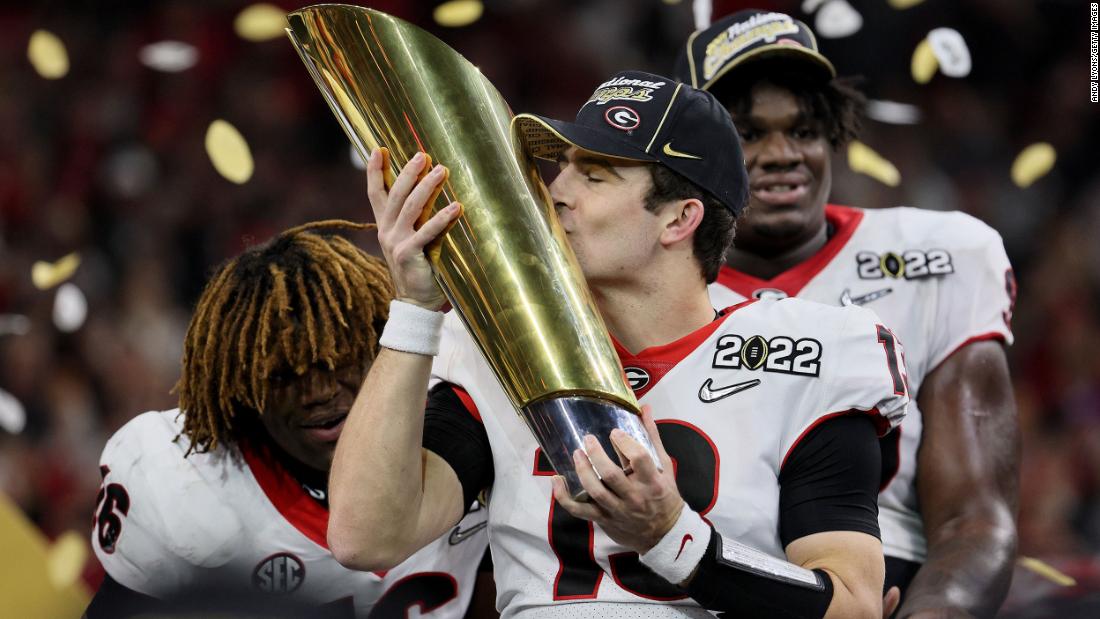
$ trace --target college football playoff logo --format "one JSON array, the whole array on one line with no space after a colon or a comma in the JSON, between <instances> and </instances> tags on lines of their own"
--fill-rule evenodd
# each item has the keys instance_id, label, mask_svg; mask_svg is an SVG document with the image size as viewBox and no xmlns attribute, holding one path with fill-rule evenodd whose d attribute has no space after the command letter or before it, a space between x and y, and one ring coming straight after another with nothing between
<instances>
[{"instance_id":1,"label":"college football playoff logo","mask_svg":"<svg viewBox=\"0 0 1100 619\"><path fill-rule=\"evenodd\" d=\"M901 252L888 251L880 254L872 251L861 251L856 254L857 274L862 279L880 279L887 278L912 280L955 273L951 255L946 250L938 249L929 250L908 250Z\"/></svg>"},{"instance_id":2,"label":"college football playoff logo","mask_svg":"<svg viewBox=\"0 0 1100 619\"><path fill-rule=\"evenodd\" d=\"M605 113L605 118L610 125L617 129L625 131L631 131L640 125L640 115L631 108L624 106L615 106L608 109Z\"/></svg>"},{"instance_id":3,"label":"college football playoff logo","mask_svg":"<svg viewBox=\"0 0 1100 619\"><path fill-rule=\"evenodd\" d=\"M716 369L748 370L816 377L820 374L822 347L820 342L812 338L798 338L783 336L773 336L769 338L760 335L744 336L737 334L725 334L716 343L716 349L712 367Z\"/></svg>"}]
</instances>

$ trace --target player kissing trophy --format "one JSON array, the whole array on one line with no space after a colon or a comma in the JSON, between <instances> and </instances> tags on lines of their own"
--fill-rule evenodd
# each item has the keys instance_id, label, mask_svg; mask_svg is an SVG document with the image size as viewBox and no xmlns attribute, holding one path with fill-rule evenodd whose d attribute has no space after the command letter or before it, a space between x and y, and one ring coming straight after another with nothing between
<instances>
[{"instance_id":1,"label":"player kissing trophy","mask_svg":"<svg viewBox=\"0 0 1100 619\"><path fill-rule=\"evenodd\" d=\"M375 10L343 5L316 5L288 14L288 36L363 160L376 147L389 149L383 168L389 186L396 172L420 150L449 168L450 174L422 216L421 223L454 200L463 203L463 213L427 252L437 280L545 454L575 497L585 496L571 458L588 433L597 436L607 454L616 454L608 436L613 428L622 429L645 446L659 467L659 460L641 422L638 405L554 211L548 192L510 127L512 114L501 96L477 68L437 38L415 26Z\"/></svg>"}]
</instances>

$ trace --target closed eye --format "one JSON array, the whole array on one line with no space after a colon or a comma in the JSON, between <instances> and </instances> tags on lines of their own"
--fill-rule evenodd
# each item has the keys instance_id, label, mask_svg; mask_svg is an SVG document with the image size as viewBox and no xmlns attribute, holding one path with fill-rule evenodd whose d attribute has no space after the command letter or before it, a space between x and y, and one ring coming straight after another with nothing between
<instances>
[{"instance_id":1,"label":"closed eye","mask_svg":"<svg viewBox=\"0 0 1100 619\"><path fill-rule=\"evenodd\" d=\"M796 139L805 140L812 140L818 138L818 132L815 128L808 126L803 126L795 129L792 133Z\"/></svg>"}]
</instances>

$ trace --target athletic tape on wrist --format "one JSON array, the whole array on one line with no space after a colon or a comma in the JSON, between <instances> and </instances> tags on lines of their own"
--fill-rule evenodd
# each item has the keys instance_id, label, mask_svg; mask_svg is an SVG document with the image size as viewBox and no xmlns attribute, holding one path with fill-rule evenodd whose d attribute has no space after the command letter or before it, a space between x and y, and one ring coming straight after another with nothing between
<instances>
[{"instance_id":1,"label":"athletic tape on wrist","mask_svg":"<svg viewBox=\"0 0 1100 619\"><path fill-rule=\"evenodd\" d=\"M678 585L689 577L702 558L710 541L711 527L700 515L685 504L676 522L654 547L639 557L642 563L672 584Z\"/></svg>"},{"instance_id":2,"label":"athletic tape on wrist","mask_svg":"<svg viewBox=\"0 0 1100 619\"><path fill-rule=\"evenodd\" d=\"M437 356L445 313L429 310L394 298L390 304L389 317L379 341L379 345L393 350L429 356Z\"/></svg>"},{"instance_id":3,"label":"athletic tape on wrist","mask_svg":"<svg viewBox=\"0 0 1100 619\"><path fill-rule=\"evenodd\" d=\"M831 603L834 591L831 579L822 569L809 570L722 536L712 529L711 541L685 590L695 601L708 610L718 611L739 617L765 617L777 619L810 619L824 617Z\"/></svg>"}]
</instances>

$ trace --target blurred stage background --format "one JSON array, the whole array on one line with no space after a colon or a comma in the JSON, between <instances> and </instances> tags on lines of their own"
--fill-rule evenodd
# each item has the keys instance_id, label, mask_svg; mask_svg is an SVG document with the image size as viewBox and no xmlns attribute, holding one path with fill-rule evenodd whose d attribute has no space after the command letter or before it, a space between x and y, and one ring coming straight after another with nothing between
<instances>
[{"instance_id":1,"label":"blurred stage background","mask_svg":"<svg viewBox=\"0 0 1100 619\"><path fill-rule=\"evenodd\" d=\"M0 6L0 266L0 493L56 544L45 560L54 586L94 589L101 572L85 547L99 480L98 455L110 434L142 411L172 408L185 325L205 278L216 263L288 226L321 218L370 219L363 175L353 162L347 140L278 25L279 12L304 6L290 1L258 8L239 0L83 1ZM714 16L753 6L786 11L818 28L820 47L844 75L862 75L864 91L879 103L860 140L878 155L854 154L870 174L850 170L848 152L837 153L833 201L870 208L903 205L967 211L1000 231L1017 273L1016 344L1009 352L1024 438L1020 517L1020 554L1039 558L1077 581L1072 587L1057 574L1020 567L1005 616L1075 616L1059 608L1100 592L1100 200L1100 105L1089 102L1089 3L1083 0L714 0ZM437 2L382 0L367 5L398 15L432 31L480 67L515 109L569 118L602 77L626 67L667 73L700 5L689 0L485 0L478 20L457 27L438 24ZM936 73L922 85L913 78L914 52L932 28L955 28L967 43L973 68L962 78ZM230 123L247 144L247 154L230 136L207 135L217 118ZM219 174L208 155L208 136L236 181ZM0 577L0 601L17 593L19 582ZM1 549L13 549L16 529L2 523ZM356 239L373 248L369 234Z\"/></svg>"}]
</instances>

